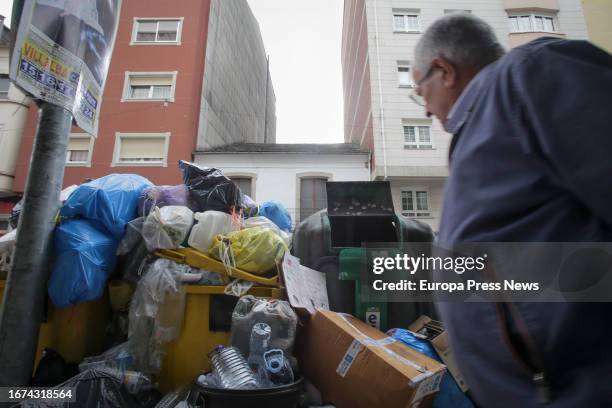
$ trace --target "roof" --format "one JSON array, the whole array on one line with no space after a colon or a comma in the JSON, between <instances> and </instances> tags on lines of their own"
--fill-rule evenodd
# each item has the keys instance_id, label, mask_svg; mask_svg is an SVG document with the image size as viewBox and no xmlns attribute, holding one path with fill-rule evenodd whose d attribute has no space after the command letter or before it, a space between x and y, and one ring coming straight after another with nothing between
<instances>
[{"instance_id":1,"label":"roof","mask_svg":"<svg viewBox=\"0 0 612 408\"><path fill-rule=\"evenodd\" d=\"M216 147L206 150L200 150L196 153L216 154L225 153L305 153L328 154L369 154L369 151L362 149L359 144L351 143L323 144L317 144L313 143L307 144L283 144L261 143L235 143Z\"/></svg>"}]
</instances>

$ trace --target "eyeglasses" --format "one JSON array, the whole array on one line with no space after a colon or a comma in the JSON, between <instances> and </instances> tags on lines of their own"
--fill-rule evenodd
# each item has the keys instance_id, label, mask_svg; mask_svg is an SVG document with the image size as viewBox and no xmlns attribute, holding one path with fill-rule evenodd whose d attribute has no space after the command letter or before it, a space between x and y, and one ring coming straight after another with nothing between
<instances>
[{"instance_id":1,"label":"eyeglasses","mask_svg":"<svg viewBox=\"0 0 612 408\"><path fill-rule=\"evenodd\" d=\"M410 95L409 94L410 99L418 105L424 107L426 103L423 97L417 93L417 89L428 79L430 78L436 68L432 64L429 68L423 77L417 82Z\"/></svg>"}]
</instances>

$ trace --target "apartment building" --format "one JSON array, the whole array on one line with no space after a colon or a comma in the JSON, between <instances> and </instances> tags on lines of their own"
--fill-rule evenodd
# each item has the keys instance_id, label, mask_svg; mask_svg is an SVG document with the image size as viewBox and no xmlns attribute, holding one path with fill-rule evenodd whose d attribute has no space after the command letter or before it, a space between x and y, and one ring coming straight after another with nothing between
<instances>
[{"instance_id":1,"label":"apartment building","mask_svg":"<svg viewBox=\"0 0 612 408\"><path fill-rule=\"evenodd\" d=\"M8 27L4 26L4 17L0 16L0 137L0 237L8 228L8 213L18 198L13 191L16 161L20 146L20 137L25 128L30 103L30 99L10 82L9 75L9 43L10 31Z\"/></svg>"},{"instance_id":2,"label":"apartment building","mask_svg":"<svg viewBox=\"0 0 612 408\"><path fill-rule=\"evenodd\" d=\"M177 184L183 180L177 166L179 159L193 160L195 151L236 142L275 143L275 98L260 30L246 0L185 0L170 2L163 0L123 0L117 36L102 101L99 131L96 139L73 126L66 161L64 186L81 183L86 179L99 177L112 173L137 173L157 184ZM23 192L27 175L38 113L34 105L29 112L15 169L14 192Z\"/></svg>"},{"instance_id":3,"label":"apartment building","mask_svg":"<svg viewBox=\"0 0 612 408\"><path fill-rule=\"evenodd\" d=\"M357 143L372 151L371 179L390 181L395 208L405 216L417 218L431 225L435 231L438 227L444 186L448 173L447 160L450 137L436 120L425 116L423 108L415 104L409 97L414 86L410 71L414 48L421 35L432 22L447 13L467 12L483 18L491 25L503 45L510 48L544 35L563 38L588 39L581 0L345 0L342 42L342 60L345 113L345 142Z\"/></svg>"}]
</instances>

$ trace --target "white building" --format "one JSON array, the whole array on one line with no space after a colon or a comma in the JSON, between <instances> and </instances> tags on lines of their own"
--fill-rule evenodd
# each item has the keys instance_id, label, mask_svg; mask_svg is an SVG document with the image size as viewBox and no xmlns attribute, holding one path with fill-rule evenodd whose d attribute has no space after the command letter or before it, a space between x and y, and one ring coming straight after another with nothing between
<instances>
[{"instance_id":1,"label":"white building","mask_svg":"<svg viewBox=\"0 0 612 408\"><path fill-rule=\"evenodd\" d=\"M330 181L370 181L370 153L353 144L283 144L239 143L219 147L206 151L195 152L195 162L199 165L218 168L240 186L241 190L260 203L270 200L278 200L288 209L295 224L322 208L326 208L326 197L325 182Z\"/></svg>"},{"instance_id":2,"label":"white building","mask_svg":"<svg viewBox=\"0 0 612 408\"><path fill-rule=\"evenodd\" d=\"M587 39L587 31L580 0L345 0L342 48L343 82L345 109L345 143L357 143L373 152L371 179L390 180L396 210L408 216L422 219L437 231L442 201L444 184L448 174L447 162L450 137L441 127L438 121L426 118L422 108L408 98L413 87L410 70L415 44L431 22L449 12L469 12L487 21L493 28L502 44L508 49L543 35L577 39Z\"/></svg>"},{"instance_id":3,"label":"white building","mask_svg":"<svg viewBox=\"0 0 612 408\"><path fill-rule=\"evenodd\" d=\"M0 25L1 29L0 38L0 235L8 229L8 221L9 210L14 204L13 183L16 165L21 142L21 136L26 123L30 103L30 99L10 82L9 75L9 38L10 32L8 28L3 25L4 17L0 16Z\"/></svg>"}]
</instances>

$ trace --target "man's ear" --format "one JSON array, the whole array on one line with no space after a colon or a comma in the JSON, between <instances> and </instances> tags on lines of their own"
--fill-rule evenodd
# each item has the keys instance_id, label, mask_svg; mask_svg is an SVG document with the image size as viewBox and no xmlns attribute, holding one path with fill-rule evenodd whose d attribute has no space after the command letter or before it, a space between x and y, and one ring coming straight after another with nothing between
<instances>
[{"instance_id":1,"label":"man's ear","mask_svg":"<svg viewBox=\"0 0 612 408\"><path fill-rule=\"evenodd\" d=\"M454 65L442 58L437 57L432 60L432 65L442 71L442 79L444 87L449 88L455 88L458 84L458 73Z\"/></svg>"}]
</instances>

